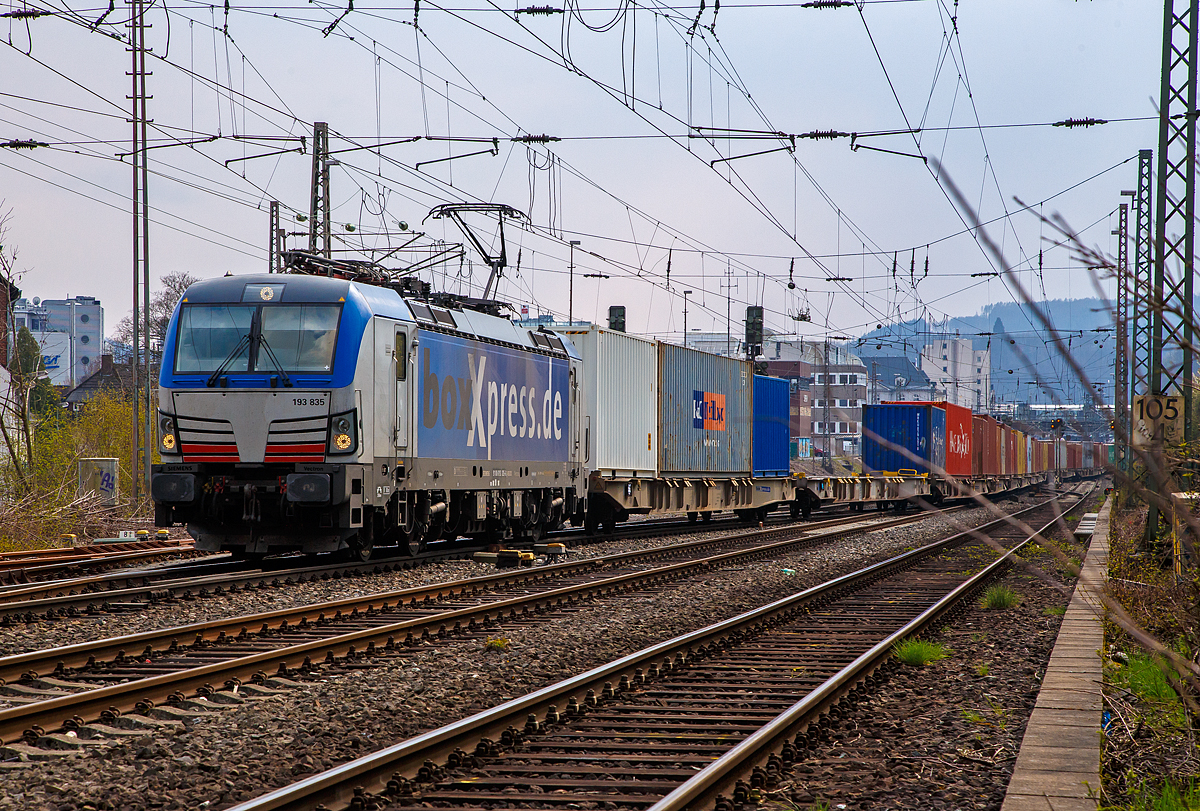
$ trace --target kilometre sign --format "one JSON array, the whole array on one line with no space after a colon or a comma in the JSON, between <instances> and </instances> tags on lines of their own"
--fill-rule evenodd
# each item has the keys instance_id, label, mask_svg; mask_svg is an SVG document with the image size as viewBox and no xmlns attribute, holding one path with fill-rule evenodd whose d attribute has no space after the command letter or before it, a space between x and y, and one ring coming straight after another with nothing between
<instances>
[{"instance_id":1,"label":"kilometre sign","mask_svg":"<svg viewBox=\"0 0 1200 811\"><path fill-rule=\"evenodd\" d=\"M1132 434L1133 447L1149 447L1152 443L1176 444L1182 441L1184 428L1183 399L1182 395L1139 395L1133 397L1132 408L1133 417Z\"/></svg>"}]
</instances>

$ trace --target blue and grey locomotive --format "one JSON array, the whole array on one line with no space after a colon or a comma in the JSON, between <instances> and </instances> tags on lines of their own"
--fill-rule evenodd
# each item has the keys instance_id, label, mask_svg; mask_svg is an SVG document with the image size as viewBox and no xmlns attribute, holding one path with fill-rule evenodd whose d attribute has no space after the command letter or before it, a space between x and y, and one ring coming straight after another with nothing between
<instances>
[{"instance_id":1,"label":"blue and grey locomotive","mask_svg":"<svg viewBox=\"0 0 1200 811\"><path fill-rule=\"evenodd\" d=\"M228 277L192 284L172 315L165 342L159 382L158 447L163 463L153 467L151 487L157 526L185 524L200 548L253 556L284 550L311 552L349 550L365 557L375 545L399 545L417 554L430 540L463 536L535 538L569 517L582 517L586 472L580 454L580 358L570 341L552 332L524 330L506 319L462 307L446 296L434 302L401 296L395 288L318 276L290 274Z\"/></svg>"}]
</instances>

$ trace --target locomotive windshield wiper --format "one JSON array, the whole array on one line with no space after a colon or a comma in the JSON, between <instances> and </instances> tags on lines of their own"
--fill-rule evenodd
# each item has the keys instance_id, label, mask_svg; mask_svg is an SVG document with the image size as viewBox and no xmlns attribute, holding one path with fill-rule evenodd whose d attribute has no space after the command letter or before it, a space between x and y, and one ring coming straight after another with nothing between
<instances>
[{"instance_id":1,"label":"locomotive windshield wiper","mask_svg":"<svg viewBox=\"0 0 1200 811\"><path fill-rule=\"evenodd\" d=\"M233 349L218 368L210 375L207 381L207 387L214 387L222 375L225 374L228 368L237 358L245 348L249 347L250 341L250 332L241 336L238 342Z\"/></svg>"},{"instance_id":2,"label":"locomotive windshield wiper","mask_svg":"<svg viewBox=\"0 0 1200 811\"><path fill-rule=\"evenodd\" d=\"M278 373L283 382L284 388L289 388L293 385L289 376L277 359L269 345L264 335L260 333L258 337L258 344L260 349L265 351L267 357Z\"/></svg>"}]
</instances>

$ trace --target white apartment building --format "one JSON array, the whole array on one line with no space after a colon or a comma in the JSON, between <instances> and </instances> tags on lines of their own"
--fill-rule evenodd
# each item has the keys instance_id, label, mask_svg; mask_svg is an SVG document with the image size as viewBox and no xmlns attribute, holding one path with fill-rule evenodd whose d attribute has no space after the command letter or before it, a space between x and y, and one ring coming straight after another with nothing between
<instances>
[{"instance_id":1,"label":"white apartment building","mask_svg":"<svg viewBox=\"0 0 1200 811\"><path fill-rule=\"evenodd\" d=\"M925 345L920 356L920 370L926 374L937 390L936 399L942 399L979 412L986 411L991 398L990 349L973 349L972 339L955 336L933 337L932 342Z\"/></svg>"},{"instance_id":2,"label":"white apartment building","mask_svg":"<svg viewBox=\"0 0 1200 811\"><path fill-rule=\"evenodd\" d=\"M23 326L28 327L42 349L43 362L53 385L74 387L91 373L99 369L104 340L104 312L99 300L90 296L77 296L59 300L19 298L13 305L14 335Z\"/></svg>"}]
</instances>

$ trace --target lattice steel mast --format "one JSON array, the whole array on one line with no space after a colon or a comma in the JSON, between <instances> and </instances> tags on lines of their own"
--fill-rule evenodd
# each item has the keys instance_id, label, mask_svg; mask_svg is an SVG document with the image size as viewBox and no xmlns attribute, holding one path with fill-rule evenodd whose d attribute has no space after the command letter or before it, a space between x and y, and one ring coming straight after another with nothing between
<instances>
[{"instance_id":1,"label":"lattice steel mast","mask_svg":"<svg viewBox=\"0 0 1200 811\"><path fill-rule=\"evenodd\" d=\"M1139 153L1137 186L1134 198L1134 251L1131 286L1133 318L1130 327L1131 354L1130 359L1130 396L1150 394L1150 355L1152 315L1152 282L1153 270L1151 228L1152 191L1151 187L1153 151L1142 149Z\"/></svg>"},{"instance_id":2,"label":"lattice steel mast","mask_svg":"<svg viewBox=\"0 0 1200 811\"><path fill-rule=\"evenodd\" d=\"M1196 169L1196 125L1197 19L1200 14L1200 0L1166 0L1165 7L1156 204L1151 357L1151 393L1160 395L1177 392L1184 397L1184 439L1192 439L1191 414L1193 363L1192 339L1195 191Z\"/></svg>"},{"instance_id":3,"label":"lattice steel mast","mask_svg":"<svg viewBox=\"0 0 1200 811\"><path fill-rule=\"evenodd\" d=\"M1128 222L1129 204L1121 203L1119 207L1118 228L1112 233L1118 237L1116 332L1116 354L1114 388L1114 438L1116 449L1116 460L1122 470L1126 469L1128 434L1129 360L1128 355L1129 279L1128 252Z\"/></svg>"}]
</instances>

